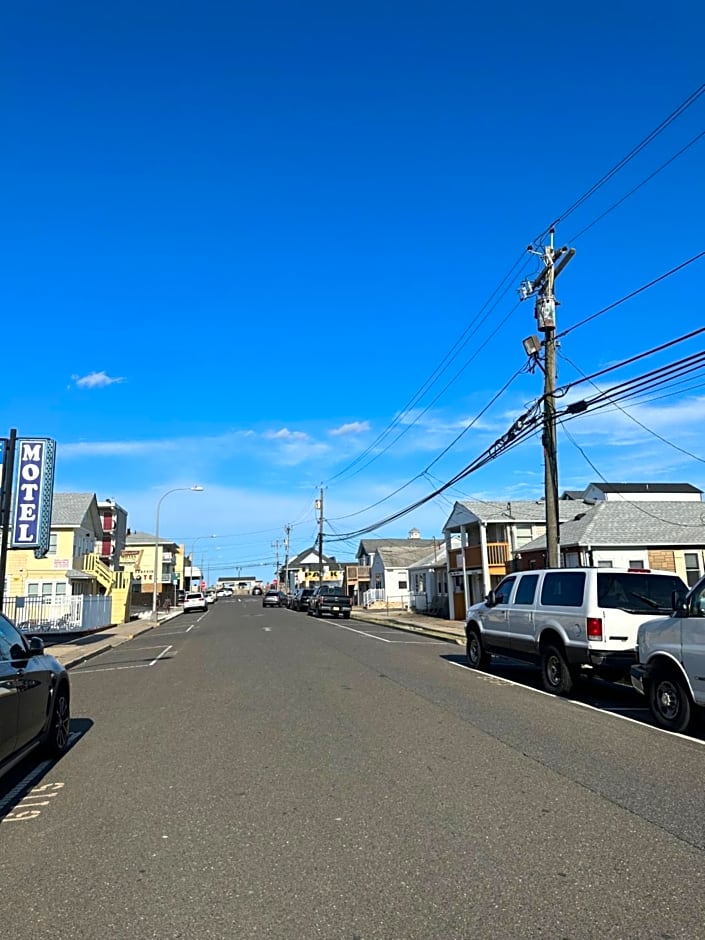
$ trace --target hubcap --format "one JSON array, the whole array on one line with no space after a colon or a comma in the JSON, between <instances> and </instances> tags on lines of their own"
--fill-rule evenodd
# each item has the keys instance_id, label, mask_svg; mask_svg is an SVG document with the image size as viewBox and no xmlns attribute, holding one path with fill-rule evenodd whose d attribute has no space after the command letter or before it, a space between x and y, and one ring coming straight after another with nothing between
<instances>
[{"instance_id":1,"label":"hubcap","mask_svg":"<svg viewBox=\"0 0 705 940\"><path fill-rule=\"evenodd\" d=\"M674 719L678 714L680 705L679 698L677 691L671 682L665 681L659 684L656 696L660 711L664 717L670 720Z\"/></svg>"},{"instance_id":2,"label":"hubcap","mask_svg":"<svg viewBox=\"0 0 705 940\"><path fill-rule=\"evenodd\" d=\"M561 668L559 660L555 656L551 656L547 661L546 670L549 683L554 686L559 684L561 680Z\"/></svg>"},{"instance_id":3,"label":"hubcap","mask_svg":"<svg viewBox=\"0 0 705 940\"><path fill-rule=\"evenodd\" d=\"M469 642L469 656L471 663L476 664L479 660L479 643L476 636L472 635Z\"/></svg>"},{"instance_id":4,"label":"hubcap","mask_svg":"<svg viewBox=\"0 0 705 940\"><path fill-rule=\"evenodd\" d=\"M55 739L58 746L63 749L67 744L69 736L70 717L67 699L62 695L57 701L56 705L55 720Z\"/></svg>"}]
</instances>

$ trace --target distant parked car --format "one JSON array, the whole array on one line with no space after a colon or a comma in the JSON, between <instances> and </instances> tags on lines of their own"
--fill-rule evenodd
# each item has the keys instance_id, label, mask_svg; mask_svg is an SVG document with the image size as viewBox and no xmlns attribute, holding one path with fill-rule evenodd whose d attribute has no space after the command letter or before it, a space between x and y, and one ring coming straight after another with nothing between
<instances>
[{"instance_id":1,"label":"distant parked car","mask_svg":"<svg viewBox=\"0 0 705 940\"><path fill-rule=\"evenodd\" d=\"M217 596L215 591L208 591L205 596L207 604L212 604L216 602Z\"/></svg>"},{"instance_id":2,"label":"distant parked car","mask_svg":"<svg viewBox=\"0 0 705 940\"><path fill-rule=\"evenodd\" d=\"M284 606L284 596L282 592L271 590L264 594L262 602L263 607L279 607Z\"/></svg>"},{"instance_id":3,"label":"distant parked car","mask_svg":"<svg viewBox=\"0 0 705 940\"><path fill-rule=\"evenodd\" d=\"M225 589L220 589L216 592L216 597L220 598L226 597L233 593L231 591L229 592Z\"/></svg>"},{"instance_id":4,"label":"distant parked car","mask_svg":"<svg viewBox=\"0 0 705 940\"><path fill-rule=\"evenodd\" d=\"M207 603L205 595L201 592L190 592L186 594L184 601L184 612L195 611L207 611Z\"/></svg>"},{"instance_id":5,"label":"distant parked car","mask_svg":"<svg viewBox=\"0 0 705 940\"><path fill-rule=\"evenodd\" d=\"M307 588L300 588L294 593L291 605L291 609L298 611L307 611L309 599L313 594L313 589Z\"/></svg>"},{"instance_id":6,"label":"distant parked car","mask_svg":"<svg viewBox=\"0 0 705 940\"><path fill-rule=\"evenodd\" d=\"M68 749L70 728L70 686L67 671L54 657L45 653L42 640L37 637L25 638L7 618L0 614L0 698L3 719L0 723L0 776L5 774L36 748L42 748L52 757L60 757Z\"/></svg>"}]
</instances>

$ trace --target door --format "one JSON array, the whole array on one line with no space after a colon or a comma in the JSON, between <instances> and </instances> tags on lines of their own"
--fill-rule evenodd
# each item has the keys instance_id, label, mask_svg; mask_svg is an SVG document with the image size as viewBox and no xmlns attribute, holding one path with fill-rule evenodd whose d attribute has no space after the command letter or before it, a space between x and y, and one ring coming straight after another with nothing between
<instances>
[{"instance_id":1,"label":"door","mask_svg":"<svg viewBox=\"0 0 705 940\"><path fill-rule=\"evenodd\" d=\"M495 589L496 605L486 608L482 615L482 621L485 646L489 649L494 649L500 652L510 653L511 647L511 642L509 634L508 617L509 601L516 579L515 575L504 579Z\"/></svg>"},{"instance_id":2,"label":"door","mask_svg":"<svg viewBox=\"0 0 705 940\"><path fill-rule=\"evenodd\" d=\"M682 656L683 664L690 679L695 699L700 704L705 704L705 581L693 590L689 598L689 616L680 619L681 627Z\"/></svg>"},{"instance_id":3,"label":"door","mask_svg":"<svg viewBox=\"0 0 705 940\"><path fill-rule=\"evenodd\" d=\"M11 645L0 634L0 763L13 753L16 748L18 714L19 704L19 678L18 671L12 662L10 651Z\"/></svg>"},{"instance_id":4,"label":"door","mask_svg":"<svg viewBox=\"0 0 705 940\"><path fill-rule=\"evenodd\" d=\"M530 655L535 653L536 649L535 637L534 604L539 574L525 574L520 576L514 595L513 601L508 610L508 629L512 648L520 655Z\"/></svg>"},{"instance_id":5,"label":"door","mask_svg":"<svg viewBox=\"0 0 705 940\"><path fill-rule=\"evenodd\" d=\"M0 614L0 642L9 647L12 666L15 670L18 693L18 706L15 749L19 749L39 735L46 725L50 675L46 658L42 656L30 657L25 639L5 617Z\"/></svg>"}]
</instances>

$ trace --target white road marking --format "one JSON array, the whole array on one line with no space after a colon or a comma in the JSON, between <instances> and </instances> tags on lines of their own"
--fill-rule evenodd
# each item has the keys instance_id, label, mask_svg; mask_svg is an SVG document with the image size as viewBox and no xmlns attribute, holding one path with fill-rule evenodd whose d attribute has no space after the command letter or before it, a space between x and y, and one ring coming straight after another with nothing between
<instances>
[{"instance_id":1,"label":"white road marking","mask_svg":"<svg viewBox=\"0 0 705 940\"><path fill-rule=\"evenodd\" d=\"M147 665L152 666L163 656L171 649L172 649L172 645L169 645L157 657Z\"/></svg>"},{"instance_id":2,"label":"white road marking","mask_svg":"<svg viewBox=\"0 0 705 940\"><path fill-rule=\"evenodd\" d=\"M161 652L151 662L145 663L132 663L124 665L100 666L86 668L80 667L74 670L74 674L81 675L91 673L101 673L107 671L114 671L143 668L148 668L154 665L173 648L173 644L165 647L163 646L152 646L135 648L133 647L123 652L129 653L150 650L161 649ZM174 655L178 652L174 650Z\"/></svg>"},{"instance_id":3,"label":"white road marking","mask_svg":"<svg viewBox=\"0 0 705 940\"><path fill-rule=\"evenodd\" d=\"M618 712L579 701L562 697L567 703L613 717L620 720L632 723L640 728L661 733L705 747L705 741L685 734L670 731ZM450 660L450 665L457 666L482 679L497 684L506 684L554 699L558 698L554 694L499 676L495 676L480 670L472 669L462 663ZM628 709L631 711L638 710L638 705L636 709Z\"/></svg>"}]
</instances>

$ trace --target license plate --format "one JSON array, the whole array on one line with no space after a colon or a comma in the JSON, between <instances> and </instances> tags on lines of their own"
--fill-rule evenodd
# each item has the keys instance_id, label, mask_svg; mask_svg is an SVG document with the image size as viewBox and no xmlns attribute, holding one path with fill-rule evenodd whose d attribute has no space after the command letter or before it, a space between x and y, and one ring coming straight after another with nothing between
<instances>
[{"instance_id":1,"label":"license plate","mask_svg":"<svg viewBox=\"0 0 705 940\"><path fill-rule=\"evenodd\" d=\"M331 609L333 609L333 611L339 611L340 609L339 607L335 606Z\"/></svg>"}]
</instances>

